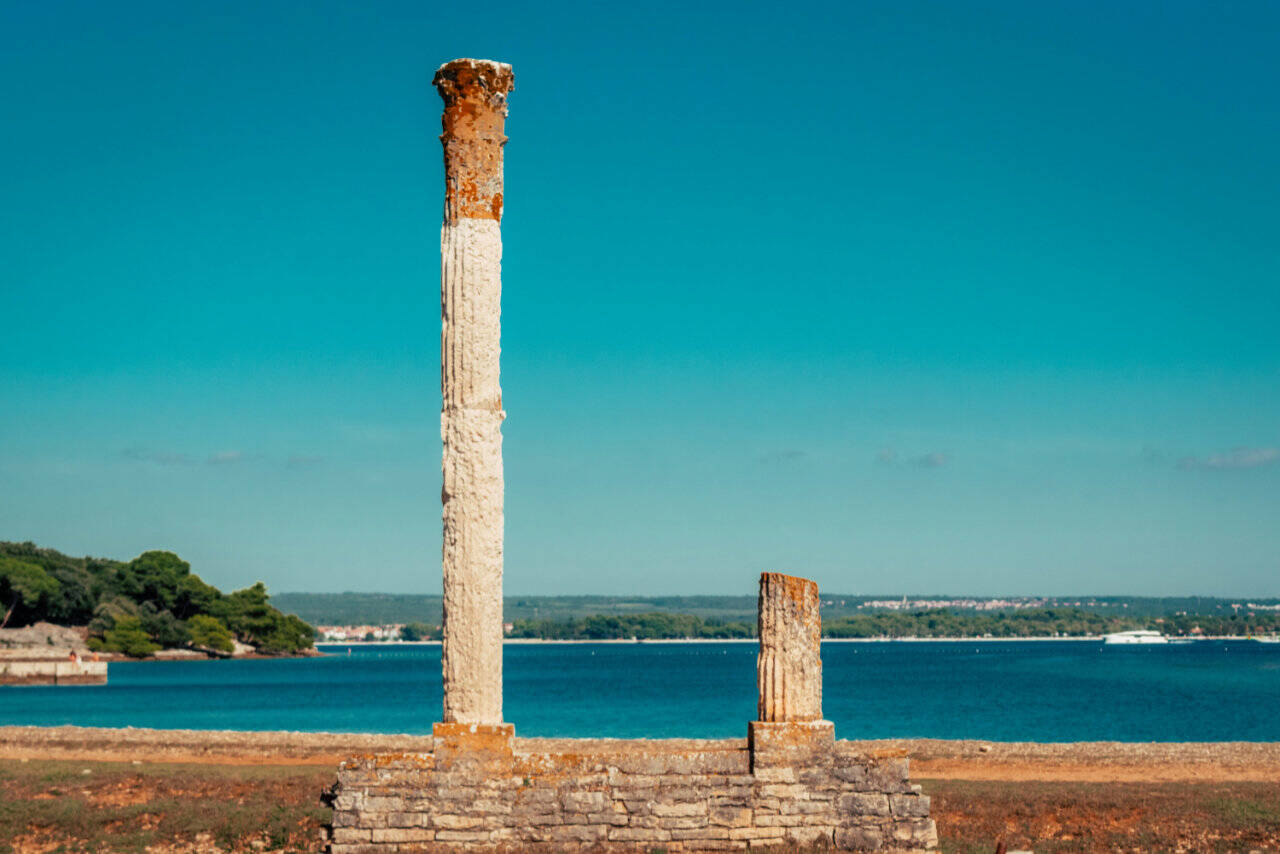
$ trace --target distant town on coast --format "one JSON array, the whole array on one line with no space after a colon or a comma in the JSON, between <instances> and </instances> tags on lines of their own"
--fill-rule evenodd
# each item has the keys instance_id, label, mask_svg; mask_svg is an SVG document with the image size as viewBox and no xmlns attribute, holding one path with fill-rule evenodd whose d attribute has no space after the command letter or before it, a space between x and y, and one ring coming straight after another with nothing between
<instances>
[{"instance_id":1,"label":"distant town on coast","mask_svg":"<svg viewBox=\"0 0 1280 854\"><path fill-rule=\"evenodd\" d=\"M1231 599L1211 597L1150 597L1104 596L1052 597L860 596L834 593L822 596L823 636L833 639L914 638L1012 638L1094 637L1127 630L1154 629L1171 636L1240 637L1275 634L1280 628L1280 599ZM736 639L755 637L754 596L520 596L506 598L504 630L508 638L557 640ZM333 594L283 593L272 598L276 606L315 625L318 642L371 642L436 640L440 638L441 596L345 592Z\"/></svg>"}]
</instances>

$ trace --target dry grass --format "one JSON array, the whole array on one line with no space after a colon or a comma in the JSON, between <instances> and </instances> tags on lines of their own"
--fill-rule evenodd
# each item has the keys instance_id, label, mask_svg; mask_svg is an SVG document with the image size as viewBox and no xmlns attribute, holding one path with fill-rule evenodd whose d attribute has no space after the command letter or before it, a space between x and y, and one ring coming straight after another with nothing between
<instances>
[{"instance_id":1,"label":"dry grass","mask_svg":"<svg viewBox=\"0 0 1280 854\"><path fill-rule=\"evenodd\" d=\"M321 827L329 822L329 810L319 804L320 791L335 777L333 769L279 766L258 767L37 761L0 761L0 852L185 851L322 850Z\"/></svg>"},{"instance_id":2,"label":"dry grass","mask_svg":"<svg viewBox=\"0 0 1280 854\"><path fill-rule=\"evenodd\" d=\"M1037 852L1225 852L1280 851L1280 783L1153 783L983 782L923 780L924 790L933 797L933 810L943 851L967 854L994 851L997 842L1004 841L1009 850L1033 850Z\"/></svg>"},{"instance_id":3,"label":"dry grass","mask_svg":"<svg viewBox=\"0 0 1280 854\"><path fill-rule=\"evenodd\" d=\"M335 768L322 766L195 764L0 760L0 854L47 852L153 852L157 854L216 850L240 852L275 851L318 852L324 848L320 832L330 812L319 804L320 792L334 781ZM1280 783L1113 783L925 780L921 781L932 800L943 852L991 854L1000 840L1010 848L1049 852L1221 852L1280 851Z\"/></svg>"}]
</instances>

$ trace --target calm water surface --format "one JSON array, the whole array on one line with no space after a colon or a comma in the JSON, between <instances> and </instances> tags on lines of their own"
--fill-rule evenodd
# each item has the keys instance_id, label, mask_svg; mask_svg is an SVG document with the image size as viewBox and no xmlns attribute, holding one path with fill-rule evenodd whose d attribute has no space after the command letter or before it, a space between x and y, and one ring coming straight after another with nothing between
<instances>
[{"instance_id":1,"label":"calm water surface","mask_svg":"<svg viewBox=\"0 0 1280 854\"><path fill-rule=\"evenodd\" d=\"M824 643L824 710L843 738L918 737L1053 741L1102 740L1141 741L1280 741L1280 645L1212 641L1188 645L1120 648L1085 642ZM441 711L439 646L352 647L326 645L324 659L124 663L111 665L107 687L0 688L0 724L123 726L166 728L427 733ZM755 711L755 646L747 643L650 644L508 645L505 650L505 711L519 734L528 736L741 737Z\"/></svg>"}]
</instances>

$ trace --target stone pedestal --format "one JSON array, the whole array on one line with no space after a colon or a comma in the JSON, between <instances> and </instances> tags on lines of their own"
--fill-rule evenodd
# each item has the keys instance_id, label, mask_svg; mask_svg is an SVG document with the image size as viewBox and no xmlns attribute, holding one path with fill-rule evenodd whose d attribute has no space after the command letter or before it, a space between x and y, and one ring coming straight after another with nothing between
<instances>
[{"instance_id":1,"label":"stone pedestal","mask_svg":"<svg viewBox=\"0 0 1280 854\"><path fill-rule=\"evenodd\" d=\"M487 725L438 722L433 725L433 757L435 768L444 771L483 771L509 767L512 761L514 745L514 726L510 724Z\"/></svg>"},{"instance_id":2,"label":"stone pedestal","mask_svg":"<svg viewBox=\"0 0 1280 854\"><path fill-rule=\"evenodd\" d=\"M776 767L801 768L817 763L828 762L833 754L835 745L834 725L831 721L774 722L753 721L748 724L748 744L753 772Z\"/></svg>"}]
</instances>

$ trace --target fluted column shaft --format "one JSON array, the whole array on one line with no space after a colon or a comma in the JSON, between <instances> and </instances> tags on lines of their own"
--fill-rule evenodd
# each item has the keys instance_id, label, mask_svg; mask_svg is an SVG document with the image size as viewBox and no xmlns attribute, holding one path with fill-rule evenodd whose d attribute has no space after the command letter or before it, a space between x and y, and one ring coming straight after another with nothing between
<instances>
[{"instance_id":1,"label":"fluted column shaft","mask_svg":"<svg viewBox=\"0 0 1280 854\"><path fill-rule=\"evenodd\" d=\"M470 724L502 723L502 601L504 498L501 424L504 417L499 380L501 274L502 157L508 94L514 85L510 65L482 60L459 59L440 67L433 81L444 101L442 141L445 161L446 197L442 230L441 317L443 481L443 721Z\"/></svg>"},{"instance_id":2,"label":"fluted column shaft","mask_svg":"<svg viewBox=\"0 0 1280 854\"><path fill-rule=\"evenodd\" d=\"M818 587L813 581L777 573L762 573L760 581L758 607L758 623L760 646L757 665L758 689L758 720L764 722L793 722L822 720L822 678L820 652L821 628Z\"/></svg>"}]
</instances>

